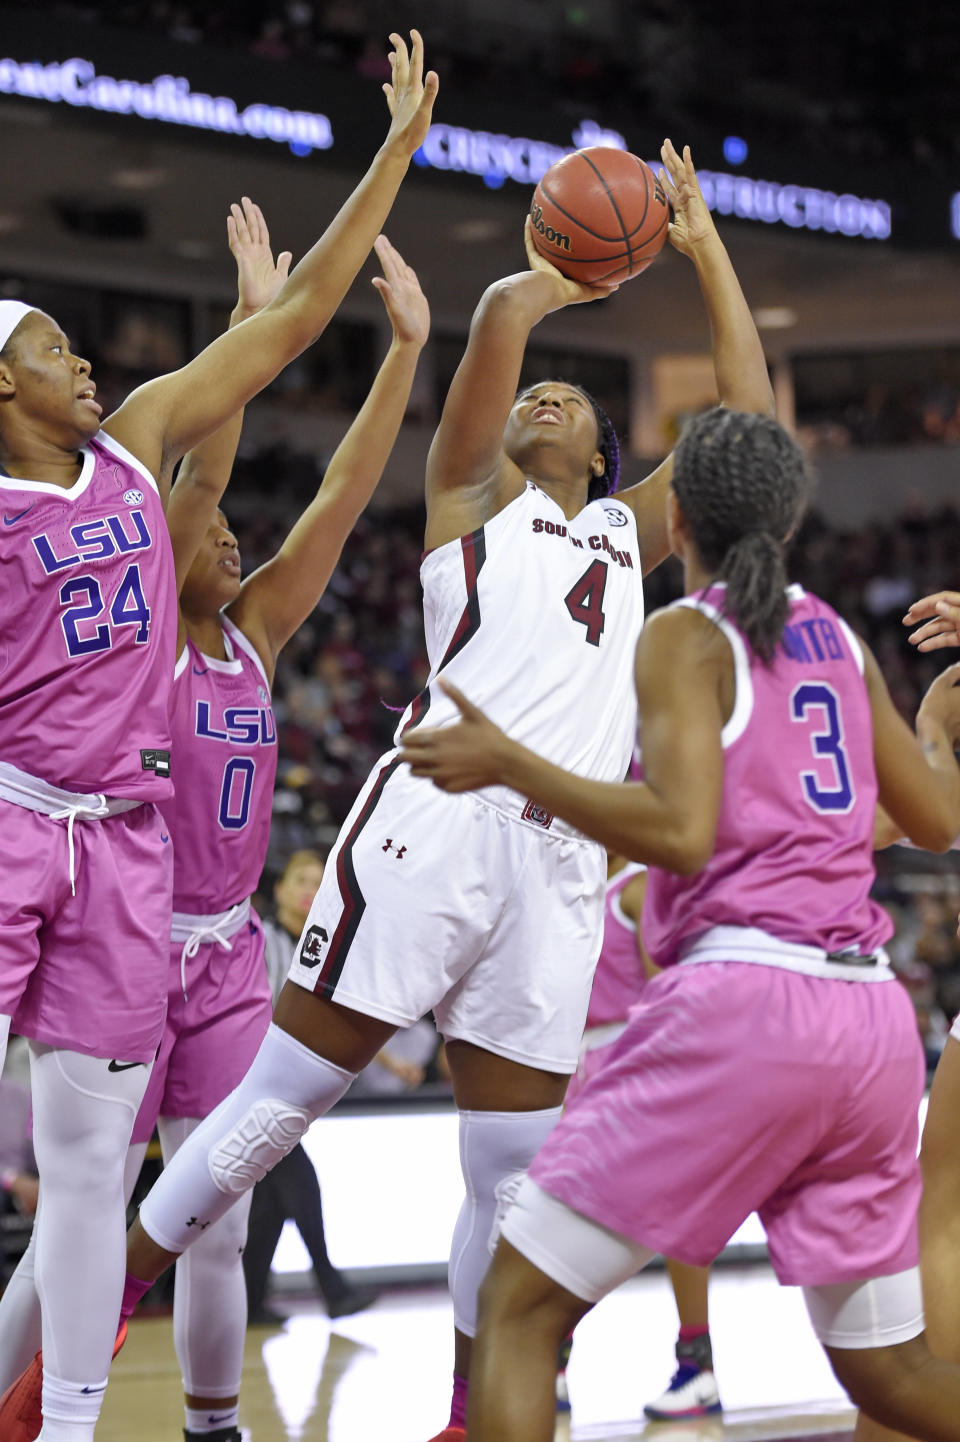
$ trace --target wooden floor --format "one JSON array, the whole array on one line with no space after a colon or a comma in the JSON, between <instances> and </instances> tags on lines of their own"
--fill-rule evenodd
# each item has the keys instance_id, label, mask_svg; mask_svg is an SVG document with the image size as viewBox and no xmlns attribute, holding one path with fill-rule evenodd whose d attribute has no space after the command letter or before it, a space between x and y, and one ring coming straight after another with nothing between
<instances>
[{"instance_id":1,"label":"wooden floor","mask_svg":"<svg viewBox=\"0 0 960 1442\"><path fill-rule=\"evenodd\" d=\"M799 1291L778 1288L766 1265L718 1269L712 1282L711 1301L715 1364L725 1411L722 1419L643 1426L642 1404L661 1392L671 1374L676 1318L665 1273L646 1273L604 1301L579 1328L569 1371L573 1416L558 1423L557 1437L607 1442L744 1442L807 1437L829 1442L852 1427L853 1414L811 1332ZM387 1291L370 1311L332 1324L311 1300L273 1298L292 1313L283 1330L248 1330L240 1420L255 1442L427 1442L446 1422L452 1352L452 1318L445 1289ZM178 1442L183 1424L182 1401L169 1317L143 1318L131 1325L129 1340L115 1363L97 1435L98 1442Z\"/></svg>"}]
</instances>

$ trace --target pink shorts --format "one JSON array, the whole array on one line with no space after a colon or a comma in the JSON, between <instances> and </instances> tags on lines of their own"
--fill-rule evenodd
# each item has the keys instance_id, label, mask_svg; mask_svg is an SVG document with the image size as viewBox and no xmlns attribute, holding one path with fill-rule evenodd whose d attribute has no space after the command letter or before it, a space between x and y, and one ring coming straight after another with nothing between
<instances>
[{"instance_id":1,"label":"pink shorts","mask_svg":"<svg viewBox=\"0 0 960 1442\"><path fill-rule=\"evenodd\" d=\"M67 823L0 799L0 1013L12 1014L12 1030L39 1042L97 1057L133 1062L152 1062L161 1036L166 1000L167 945L172 902L172 847L159 810L149 803L108 818L76 821L74 829L76 895L71 895Z\"/></svg>"},{"instance_id":2,"label":"pink shorts","mask_svg":"<svg viewBox=\"0 0 960 1442\"><path fill-rule=\"evenodd\" d=\"M248 1070L268 1029L273 1007L264 958L264 938L259 918L252 909L249 921L230 938L230 951L212 941L201 944L196 954L185 962L187 1000L181 985L181 943L169 943L167 1012L160 1049L132 1132L133 1143L150 1141L158 1116L203 1119L237 1086Z\"/></svg>"},{"instance_id":3,"label":"pink shorts","mask_svg":"<svg viewBox=\"0 0 960 1442\"><path fill-rule=\"evenodd\" d=\"M651 981L609 1059L562 1118L529 1170L536 1184L575 1210L651 1250L694 1265L709 1265L746 1217L756 1209L767 1231L771 1262L785 1284L820 1285L894 1274L918 1264L916 1217L920 1191L917 1157L918 1109L924 1087L924 1064L911 1001L897 982L868 983L816 978L777 968L733 962L676 966Z\"/></svg>"}]
</instances>

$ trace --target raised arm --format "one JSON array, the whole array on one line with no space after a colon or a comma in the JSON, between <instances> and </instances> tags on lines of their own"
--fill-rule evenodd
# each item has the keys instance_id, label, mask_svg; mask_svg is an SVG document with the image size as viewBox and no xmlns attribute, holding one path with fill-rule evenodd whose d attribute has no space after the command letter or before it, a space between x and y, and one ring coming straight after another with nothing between
<instances>
[{"instance_id":1,"label":"raised arm","mask_svg":"<svg viewBox=\"0 0 960 1442\"><path fill-rule=\"evenodd\" d=\"M387 137L361 182L320 239L295 268L275 299L259 313L219 338L181 370L140 387L110 419L107 429L156 475L222 425L319 336L338 307L383 226L413 154L427 133L438 80L432 71L424 78L421 36L413 30L411 55L399 34L392 34L392 81L384 86L392 118Z\"/></svg>"},{"instance_id":2,"label":"raised arm","mask_svg":"<svg viewBox=\"0 0 960 1442\"><path fill-rule=\"evenodd\" d=\"M601 783L572 775L510 739L442 677L439 683L461 708L462 721L452 726L408 732L399 753L417 775L425 776L443 789L456 792L500 784L516 789L618 854L684 874L700 870L712 854L721 799L723 774L722 729L725 721L721 700L724 682L729 686L733 665L729 645L712 624L690 608L659 612L645 625L637 647L636 674L645 779L642 783Z\"/></svg>"},{"instance_id":3,"label":"raised arm","mask_svg":"<svg viewBox=\"0 0 960 1442\"><path fill-rule=\"evenodd\" d=\"M679 156L668 138L660 149L665 169L659 173L675 213L667 235L674 248L690 258L696 269L711 328L713 360L720 403L730 409L774 415L774 400L759 334L738 279L701 192L688 145ZM643 482L620 493L620 498L632 507L637 518L642 566L646 574L670 553L666 524L666 496L673 470L672 454Z\"/></svg>"},{"instance_id":4,"label":"raised arm","mask_svg":"<svg viewBox=\"0 0 960 1442\"><path fill-rule=\"evenodd\" d=\"M960 773L953 750L960 740L960 663L950 667L932 683L918 711L916 737L896 710L874 657L861 641L865 658L865 675L873 714L874 752L879 791L879 802L893 828L920 848L937 852L947 851L960 833Z\"/></svg>"},{"instance_id":5,"label":"raised arm","mask_svg":"<svg viewBox=\"0 0 960 1442\"><path fill-rule=\"evenodd\" d=\"M296 523L277 555L249 576L227 613L253 643L271 676L279 650L317 604L338 561L344 543L378 483L396 439L407 405L419 356L429 332L429 308L415 274L384 235L374 243L384 274L373 281L380 293L394 329L391 345L362 408L330 461L317 496Z\"/></svg>"},{"instance_id":6,"label":"raised arm","mask_svg":"<svg viewBox=\"0 0 960 1442\"><path fill-rule=\"evenodd\" d=\"M165 513L173 547L178 594L229 480L242 428L243 412L242 408L217 431L184 457ZM282 252L274 264L268 229L260 208L245 197L242 206L233 205L227 220L228 243L238 270L238 300L230 318L230 329L257 313L274 298L286 281L291 258L290 252Z\"/></svg>"},{"instance_id":7,"label":"raised arm","mask_svg":"<svg viewBox=\"0 0 960 1442\"><path fill-rule=\"evenodd\" d=\"M531 269L497 280L484 293L472 319L466 350L451 384L429 454L426 471L427 543L428 549L475 529L522 489L523 475L502 449L503 432L515 398L529 334L535 325L552 311L574 304L602 298L618 287L588 287L563 277L532 245L529 217L525 224L525 244Z\"/></svg>"}]
</instances>

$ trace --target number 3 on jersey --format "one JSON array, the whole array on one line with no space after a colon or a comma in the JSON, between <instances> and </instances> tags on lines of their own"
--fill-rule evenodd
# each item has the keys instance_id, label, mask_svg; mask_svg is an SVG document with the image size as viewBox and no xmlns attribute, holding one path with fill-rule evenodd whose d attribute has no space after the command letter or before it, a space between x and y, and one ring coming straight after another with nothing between
<instances>
[{"instance_id":1,"label":"number 3 on jersey","mask_svg":"<svg viewBox=\"0 0 960 1442\"><path fill-rule=\"evenodd\" d=\"M567 608L574 621L585 626L586 630L585 642L598 647L605 625L605 617L602 607L608 571L606 563L600 560L595 560L573 586L564 599Z\"/></svg>"},{"instance_id":2,"label":"number 3 on jersey","mask_svg":"<svg viewBox=\"0 0 960 1442\"><path fill-rule=\"evenodd\" d=\"M823 771L801 771L800 779L805 799L812 809L822 814L849 812L855 800L855 796L847 754L844 747L844 732L838 696L825 682L808 682L797 686L790 698L791 720L803 724L822 719L825 725L810 732L809 738L814 757L830 764L833 769L833 784L826 784Z\"/></svg>"}]
</instances>

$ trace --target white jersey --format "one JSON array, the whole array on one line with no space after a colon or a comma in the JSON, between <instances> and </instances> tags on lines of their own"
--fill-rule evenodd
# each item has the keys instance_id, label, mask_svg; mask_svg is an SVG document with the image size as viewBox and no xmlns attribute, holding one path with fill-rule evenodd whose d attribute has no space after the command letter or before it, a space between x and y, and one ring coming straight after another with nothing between
<instances>
[{"instance_id":1,"label":"white jersey","mask_svg":"<svg viewBox=\"0 0 960 1442\"><path fill-rule=\"evenodd\" d=\"M636 733L636 701L633 678L634 652L643 621L643 598L636 521L631 508L613 496L591 502L571 521L549 495L528 480L525 491L483 527L426 555L421 568L426 639L431 669L425 689L404 713L396 737L425 720L429 726L449 724L460 717L456 706L435 683L442 672L512 738L574 774L601 781L621 781L627 772Z\"/></svg>"}]
</instances>

